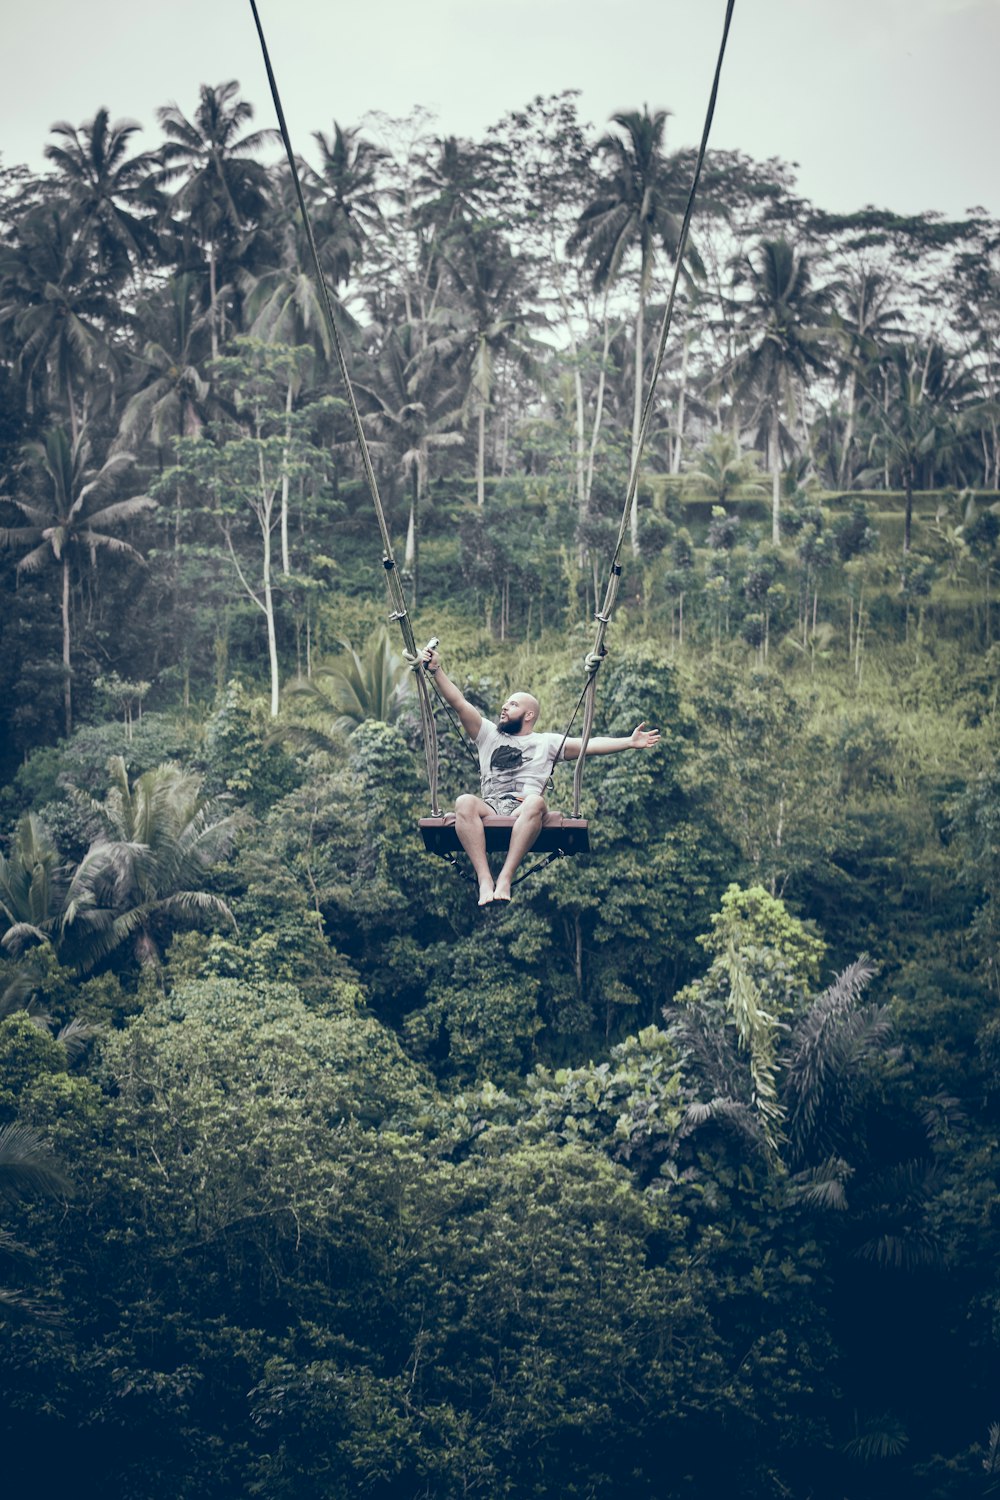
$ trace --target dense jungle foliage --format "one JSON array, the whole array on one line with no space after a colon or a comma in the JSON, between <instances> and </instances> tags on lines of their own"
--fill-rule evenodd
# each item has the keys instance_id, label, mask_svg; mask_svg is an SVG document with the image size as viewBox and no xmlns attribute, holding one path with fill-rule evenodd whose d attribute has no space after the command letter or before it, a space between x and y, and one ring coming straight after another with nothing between
<instances>
[{"instance_id":1,"label":"dense jungle foliage","mask_svg":"<svg viewBox=\"0 0 1000 1500\"><path fill-rule=\"evenodd\" d=\"M287 177L234 82L158 112L163 138L147 151L109 112L53 127L47 176L0 170L0 824L0 1385L8 1492L51 1492L72 1457L75 1494L147 1500L536 1497L958 1500L1000 1485L1000 1245L996 1144L1000 1115L1000 784L996 578L1000 556L1000 227L979 209L957 223L869 208L837 219L799 197L788 165L711 152L624 558L625 580L599 682L598 733L659 725L659 749L589 761L583 791L593 853L548 867L487 912L416 835L428 798L411 675L386 624L379 542ZM693 159L667 147L665 113L625 112L598 136L566 95L534 101L476 142L437 138L426 114L316 133L306 187L420 641L438 635L448 672L487 714L516 687L539 695L544 728L563 728L581 690ZM474 786L475 770L441 718L442 799Z\"/></svg>"}]
</instances>

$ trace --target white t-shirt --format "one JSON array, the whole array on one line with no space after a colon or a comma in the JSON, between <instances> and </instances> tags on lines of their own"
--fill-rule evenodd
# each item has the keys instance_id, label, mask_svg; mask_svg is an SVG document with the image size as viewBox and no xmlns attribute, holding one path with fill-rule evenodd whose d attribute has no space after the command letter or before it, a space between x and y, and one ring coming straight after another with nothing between
<instances>
[{"instance_id":1,"label":"white t-shirt","mask_svg":"<svg viewBox=\"0 0 1000 1500\"><path fill-rule=\"evenodd\" d=\"M527 735L513 736L501 733L495 724L484 719L475 742L479 754L483 799L492 803L508 798L520 799L529 794L544 794L551 772L559 756L563 737L559 734L534 732Z\"/></svg>"}]
</instances>

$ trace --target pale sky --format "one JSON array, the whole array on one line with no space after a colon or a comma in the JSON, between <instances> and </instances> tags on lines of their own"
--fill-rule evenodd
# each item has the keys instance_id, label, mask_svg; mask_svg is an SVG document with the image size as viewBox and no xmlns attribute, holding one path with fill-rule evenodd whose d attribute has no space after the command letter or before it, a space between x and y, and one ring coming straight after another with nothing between
<instances>
[{"instance_id":1,"label":"pale sky","mask_svg":"<svg viewBox=\"0 0 1000 1500\"><path fill-rule=\"evenodd\" d=\"M774 155L799 164L799 190L825 210L848 211L870 203L904 213L935 209L953 217L978 204L1000 216L1000 87L1000 0L737 0L711 143L762 159ZM295 149L309 157L311 131L353 125L370 109L401 116L420 104L437 113L439 133L474 136L535 96L579 88L581 117L602 129L612 112L643 106L670 108L668 147L695 145L700 135L725 12L725 0L374 0L352 4L313 0L258 0ZM114 118L133 117L145 127L139 146L157 145L156 107L174 101L191 116L200 84L238 79L262 126L275 123L248 0L86 0L31 0L8 8L2 24L6 67L0 97L0 162L41 168L50 124L64 118L77 126L106 104Z\"/></svg>"}]
</instances>

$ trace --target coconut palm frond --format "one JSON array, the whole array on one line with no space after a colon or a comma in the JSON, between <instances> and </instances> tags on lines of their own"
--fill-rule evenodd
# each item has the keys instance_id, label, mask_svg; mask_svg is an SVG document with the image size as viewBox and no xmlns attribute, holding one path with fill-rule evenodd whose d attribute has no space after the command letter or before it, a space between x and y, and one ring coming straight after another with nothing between
<instances>
[{"instance_id":1,"label":"coconut palm frond","mask_svg":"<svg viewBox=\"0 0 1000 1500\"><path fill-rule=\"evenodd\" d=\"M64 929L75 921L80 910L115 902L120 896L122 889L135 883L136 870L142 858L150 852L147 844L124 841L112 841L101 838L89 849L74 874L67 897L63 918Z\"/></svg>"},{"instance_id":2,"label":"coconut palm frond","mask_svg":"<svg viewBox=\"0 0 1000 1500\"><path fill-rule=\"evenodd\" d=\"M97 910L85 913L82 927L75 933L79 954L79 965L84 972L88 972L130 938L139 933L148 915L147 907L139 906L120 913L107 910Z\"/></svg>"},{"instance_id":3,"label":"coconut palm frond","mask_svg":"<svg viewBox=\"0 0 1000 1500\"><path fill-rule=\"evenodd\" d=\"M726 1097L716 1097L709 1101L694 1101L687 1106L679 1134L683 1137L711 1120L727 1125L757 1151L771 1150L771 1143L763 1126L758 1112L750 1105L737 1099Z\"/></svg>"},{"instance_id":4,"label":"coconut palm frond","mask_svg":"<svg viewBox=\"0 0 1000 1500\"><path fill-rule=\"evenodd\" d=\"M929 1139L933 1141L941 1141L947 1138L953 1131L961 1129L966 1123L967 1115L960 1098L940 1091L928 1101L921 1118Z\"/></svg>"},{"instance_id":5,"label":"coconut palm frond","mask_svg":"<svg viewBox=\"0 0 1000 1500\"><path fill-rule=\"evenodd\" d=\"M12 842L9 858L0 857L0 920L6 923L1 944L9 952L17 954L30 942L46 943L51 941L57 925L57 914L64 895L65 877L61 857L47 830L34 813L29 813L18 822Z\"/></svg>"},{"instance_id":6,"label":"coconut palm frond","mask_svg":"<svg viewBox=\"0 0 1000 1500\"><path fill-rule=\"evenodd\" d=\"M333 755L341 746L343 740L350 731L351 725L347 720L336 720L330 726L330 732L326 732L322 728L301 724L284 725L275 730L269 738L272 743L283 742L302 752L321 752Z\"/></svg>"},{"instance_id":7,"label":"coconut palm frond","mask_svg":"<svg viewBox=\"0 0 1000 1500\"><path fill-rule=\"evenodd\" d=\"M904 1424L891 1413L886 1413L867 1422L862 1430L843 1445L843 1451L848 1455L864 1463L883 1461L902 1453L908 1445L909 1439Z\"/></svg>"},{"instance_id":8,"label":"coconut palm frond","mask_svg":"<svg viewBox=\"0 0 1000 1500\"><path fill-rule=\"evenodd\" d=\"M96 1036L100 1034L101 1028L95 1024L82 1018L75 1018L57 1031L55 1039L64 1046L70 1059L75 1060L83 1055L90 1041Z\"/></svg>"},{"instance_id":9,"label":"coconut palm frond","mask_svg":"<svg viewBox=\"0 0 1000 1500\"><path fill-rule=\"evenodd\" d=\"M669 1033L687 1075L697 1083L700 1092L708 1097L741 1098L745 1075L738 1056L733 1028L720 1024L718 1016L709 1015L701 1005L686 1008L670 1025Z\"/></svg>"},{"instance_id":10,"label":"coconut palm frond","mask_svg":"<svg viewBox=\"0 0 1000 1500\"><path fill-rule=\"evenodd\" d=\"M944 1249L940 1236L926 1225L927 1204L939 1190L943 1170L938 1162L918 1158L896 1163L866 1185L868 1202L864 1209L864 1221L872 1227L855 1251L856 1257L888 1270L909 1271L941 1263Z\"/></svg>"},{"instance_id":11,"label":"coconut palm frond","mask_svg":"<svg viewBox=\"0 0 1000 1500\"><path fill-rule=\"evenodd\" d=\"M50 542L46 540L22 557L17 564L18 572L37 572L44 566L52 550Z\"/></svg>"},{"instance_id":12,"label":"coconut palm frond","mask_svg":"<svg viewBox=\"0 0 1000 1500\"><path fill-rule=\"evenodd\" d=\"M27 1008L36 986L36 981L34 973L24 965L19 965L12 974L5 975L3 986L0 990L0 1019L19 1010Z\"/></svg>"},{"instance_id":13,"label":"coconut palm frond","mask_svg":"<svg viewBox=\"0 0 1000 1500\"><path fill-rule=\"evenodd\" d=\"M941 1255L940 1246L935 1236L927 1231L915 1228L897 1232L885 1231L869 1238L859 1246L855 1253L858 1259L870 1262L884 1269L908 1271L938 1263Z\"/></svg>"},{"instance_id":14,"label":"coconut palm frond","mask_svg":"<svg viewBox=\"0 0 1000 1500\"><path fill-rule=\"evenodd\" d=\"M238 932L238 925L232 911L223 899L207 892L193 890L177 892L157 904L154 910L166 914L181 914L187 917L206 913L220 918Z\"/></svg>"},{"instance_id":15,"label":"coconut palm frond","mask_svg":"<svg viewBox=\"0 0 1000 1500\"><path fill-rule=\"evenodd\" d=\"M840 1096L849 1086L862 1061L884 1044L890 1021L877 1007L858 1008L859 999L876 970L868 956L864 955L846 968L818 998L792 1031L785 1062L785 1092L789 1134L794 1152L800 1153L816 1130L821 1117L832 1110Z\"/></svg>"},{"instance_id":16,"label":"coconut palm frond","mask_svg":"<svg viewBox=\"0 0 1000 1500\"><path fill-rule=\"evenodd\" d=\"M37 1193L53 1196L67 1195L71 1190L71 1183L37 1131L17 1122L0 1127L0 1194L12 1200L20 1199Z\"/></svg>"},{"instance_id":17,"label":"coconut palm frond","mask_svg":"<svg viewBox=\"0 0 1000 1500\"><path fill-rule=\"evenodd\" d=\"M311 748L331 748L336 737L352 731L365 721L393 722L398 716L411 688L411 672L404 659L392 646L387 632L383 629L374 633L360 654L349 641L341 641L342 654L319 665L310 681L296 681L286 691L286 703L297 721L288 727L295 733L304 732L314 736Z\"/></svg>"},{"instance_id":18,"label":"coconut palm frond","mask_svg":"<svg viewBox=\"0 0 1000 1500\"><path fill-rule=\"evenodd\" d=\"M203 872L224 860L232 853L240 834L246 826L247 816L242 810L220 818L216 807L203 802L180 829L178 835L178 852L181 863Z\"/></svg>"},{"instance_id":19,"label":"coconut palm frond","mask_svg":"<svg viewBox=\"0 0 1000 1500\"><path fill-rule=\"evenodd\" d=\"M854 1170L842 1158L832 1157L819 1166L797 1174L791 1181L792 1195L813 1206L828 1211L844 1212L848 1206L846 1184Z\"/></svg>"},{"instance_id":20,"label":"coconut palm frond","mask_svg":"<svg viewBox=\"0 0 1000 1500\"><path fill-rule=\"evenodd\" d=\"M96 528L119 523L156 508L158 502L148 495L141 495L115 502L87 516L87 530L81 534L85 537Z\"/></svg>"},{"instance_id":21,"label":"coconut palm frond","mask_svg":"<svg viewBox=\"0 0 1000 1500\"><path fill-rule=\"evenodd\" d=\"M20 922L11 925L0 940L0 946L16 957L21 954L30 939L42 944L50 942L50 935L32 923Z\"/></svg>"},{"instance_id":22,"label":"coconut palm frond","mask_svg":"<svg viewBox=\"0 0 1000 1500\"><path fill-rule=\"evenodd\" d=\"M59 1324L65 1319L61 1309L43 1296L16 1288L0 1287L0 1306L8 1316L12 1314L19 1315L33 1322L42 1322L50 1324Z\"/></svg>"},{"instance_id":23,"label":"coconut palm frond","mask_svg":"<svg viewBox=\"0 0 1000 1500\"><path fill-rule=\"evenodd\" d=\"M6 550L35 540L38 532L38 525L28 527L0 528L0 549ZM44 524L44 518L40 524Z\"/></svg>"},{"instance_id":24,"label":"coconut palm frond","mask_svg":"<svg viewBox=\"0 0 1000 1500\"><path fill-rule=\"evenodd\" d=\"M693 1128L705 1123L713 1117L713 1102L692 1101L686 1108L683 1125Z\"/></svg>"}]
</instances>

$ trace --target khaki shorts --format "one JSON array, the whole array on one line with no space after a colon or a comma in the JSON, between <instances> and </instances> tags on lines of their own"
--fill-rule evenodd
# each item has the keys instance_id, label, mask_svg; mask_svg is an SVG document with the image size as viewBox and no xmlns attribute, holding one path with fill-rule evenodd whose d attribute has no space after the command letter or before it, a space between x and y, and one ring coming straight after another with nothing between
<instances>
[{"instance_id":1,"label":"khaki shorts","mask_svg":"<svg viewBox=\"0 0 1000 1500\"><path fill-rule=\"evenodd\" d=\"M484 799L495 815L507 817L512 816L519 811L522 805L522 798L514 795L510 795L491 799L487 798Z\"/></svg>"}]
</instances>

